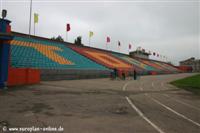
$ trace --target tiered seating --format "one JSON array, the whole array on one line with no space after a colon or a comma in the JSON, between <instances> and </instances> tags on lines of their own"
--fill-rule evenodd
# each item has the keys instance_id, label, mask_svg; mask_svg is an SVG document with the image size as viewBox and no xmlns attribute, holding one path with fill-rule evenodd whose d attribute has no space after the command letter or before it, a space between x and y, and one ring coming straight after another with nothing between
<instances>
[{"instance_id":1,"label":"tiered seating","mask_svg":"<svg viewBox=\"0 0 200 133\"><path fill-rule=\"evenodd\" d=\"M130 57L127 55L115 53L112 53L113 55L131 64L135 66L136 68L137 71L143 71L142 73L146 74L152 71L158 71L156 69L151 66L145 64L135 59ZM137 69L138 67L140 69L138 70Z\"/></svg>"},{"instance_id":2,"label":"tiered seating","mask_svg":"<svg viewBox=\"0 0 200 133\"><path fill-rule=\"evenodd\" d=\"M162 71L163 69L165 73L172 73L172 71L161 63L162 62L152 61L153 60L149 61L161 67L162 69Z\"/></svg>"},{"instance_id":3,"label":"tiered seating","mask_svg":"<svg viewBox=\"0 0 200 133\"><path fill-rule=\"evenodd\" d=\"M115 69L128 70L130 71L133 70L133 66L130 64L118 58L107 52L95 49L87 48L84 47L70 46L72 49L85 56L90 59L107 67L112 69L117 68Z\"/></svg>"},{"instance_id":4,"label":"tiered seating","mask_svg":"<svg viewBox=\"0 0 200 133\"><path fill-rule=\"evenodd\" d=\"M109 69L88 59L63 45L63 44L51 41L46 40L32 39L27 37L23 37L15 36L13 40L10 42L11 46L11 62L10 62L12 67L32 68L49 69L83 69L102 70L109 70Z\"/></svg>"},{"instance_id":5,"label":"tiered seating","mask_svg":"<svg viewBox=\"0 0 200 133\"><path fill-rule=\"evenodd\" d=\"M140 61L144 63L157 69L158 73L166 73L167 71L162 67L157 64L154 64L156 63L149 61L151 60L137 59Z\"/></svg>"},{"instance_id":6,"label":"tiered seating","mask_svg":"<svg viewBox=\"0 0 200 133\"><path fill-rule=\"evenodd\" d=\"M109 71L115 68L119 70L125 70L126 72L130 71L131 72L135 69L138 73L145 74L152 74L152 72L157 73L155 74L162 73L172 73L179 72L179 70L171 65L167 63L144 59L132 58L127 55L122 54L113 52L109 53L109 52L92 48L82 47L70 45L66 45L53 41L45 39L35 39L27 37L17 36L17 34L11 42L10 41L11 47L11 59L10 63L12 67L25 68L53 69L69 69L92 70L102 70Z\"/></svg>"},{"instance_id":7,"label":"tiered seating","mask_svg":"<svg viewBox=\"0 0 200 133\"><path fill-rule=\"evenodd\" d=\"M154 61L151 60L151 62L156 64L160 66L164 69L166 69L164 70L168 73L174 73L181 72L179 70L172 65L168 64L164 62Z\"/></svg>"},{"instance_id":8,"label":"tiered seating","mask_svg":"<svg viewBox=\"0 0 200 133\"><path fill-rule=\"evenodd\" d=\"M175 73L180 72L181 72L181 71L172 65L171 65L167 63L163 63L165 62L161 63L173 72Z\"/></svg>"}]
</instances>

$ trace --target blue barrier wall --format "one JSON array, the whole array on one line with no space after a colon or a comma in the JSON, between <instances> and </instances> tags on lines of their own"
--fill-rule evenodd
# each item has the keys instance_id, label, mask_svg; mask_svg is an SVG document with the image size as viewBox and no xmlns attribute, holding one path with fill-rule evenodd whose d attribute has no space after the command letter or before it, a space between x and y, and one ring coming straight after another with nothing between
<instances>
[{"instance_id":1,"label":"blue barrier wall","mask_svg":"<svg viewBox=\"0 0 200 133\"><path fill-rule=\"evenodd\" d=\"M8 41L11 39L11 36L10 36L5 33L9 33L10 31L10 22L9 20L1 19L0 20L0 34L1 32L0 41L0 88L3 88L6 84L8 76L8 70L9 58L9 54L10 46Z\"/></svg>"},{"instance_id":2,"label":"blue barrier wall","mask_svg":"<svg viewBox=\"0 0 200 133\"><path fill-rule=\"evenodd\" d=\"M2 73L2 65L3 67L2 63L3 65L2 57L3 49L3 45L1 45L2 41L0 41L0 88L3 87L4 83L3 85L3 73L2 75L3 71Z\"/></svg>"}]
</instances>

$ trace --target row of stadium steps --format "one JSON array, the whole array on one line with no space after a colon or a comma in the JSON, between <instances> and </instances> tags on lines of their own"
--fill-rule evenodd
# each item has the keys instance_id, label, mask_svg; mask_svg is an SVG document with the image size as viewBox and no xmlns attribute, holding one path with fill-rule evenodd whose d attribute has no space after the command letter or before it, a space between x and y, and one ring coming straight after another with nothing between
<instances>
[{"instance_id":1,"label":"row of stadium steps","mask_svg":"<svg viewBox=\"0 0 200 133\"><path fill-rule=\"evenodd\" d=\"M108 77L113 70L116 69L120 71L120 73L132 74L135 69L140 75L157 74L162 74L175 73L180 72L175 67L169 64L162 62L137 58L131 58L129 55L108 51L82 46L78 46L70 43L54 41L52 40L39 37L30 37L24 34L19 33L15 33L14 39L10 42L11 46L11 57L10 63L12 68L25 68L39 69L41 72L41 80L53 80L70 79L93 78L104 77Z\"/></svg>"},{"instance_id":2,"label":"row of stadium steps","mask_svg":"<svg viewBox=\"0 0 200 133\"><path fill-rule=\"evenodd\" d=\"M12 66L17 67L24 67L39 68L60 69L70 69L74 68L81 69L91 69L104 70L108 70L107 68L103 66L93 62L90 60L77 53L66 47L62 44L57 43L48 41L38 40L28 39L30 38L15 37L13 41L11 41L11 48ZM36 45L34 47L30 44ZM37 47L42 47L40 48Z\"/></svg>"},{"instance_id":3,"label":"row of stadium steps","mask_svg":"<svg viewBox=\"0 0 200 133\"><path fill-rule=\"evenodd\" d=\"M160 68L164 74L168 74L172 72L167 68L164 67L161 63L154 61L151 60L150 62L153 64L154 64Z\"/></svg>"},{"instance_id":4,"label":"row of stadium steps","mask_svg":"<svg viewBox=\"0 0 200 133\"><path fill-rule=\"evenodd\" d=\"M167 74L180 72L178 69L167 63L153 60L139 59L141 61L145 63L155 67L160 70L160 74Z\"/></svg>"},{"instance_id":5,"label":"row of stadium steps","mask_svg":"<svg viewBox=\"0 0 200 133\"><path fill-rule=\"evenodd\" d=\"M180 73L181 71L174 66L170 64L163 62L161 63L163 64L174 73Z\"/></svg>"},{"instance_id":6,"label":"row of stadium steps","mask_svg":"<svg viewBox=\"0 0 200 133\"><path fill-rule=\"evenodd\" d=\"M170 67L165 63L157 61L143 59L137 58L132 58L127 55L109 51L105 51L97 49L91 48L82 47L70 45L69 47L76 51L77 52L96 62L101 64L111 69L117 68L118 69L124 69L125 72L127 69L131 70L131 69L135 69L138 73L143 75L146 74L167 74L176 72L179 70L174 70L176 69ZM131 68L130 68L130 64L133 67ZM126 65L123 64L126 63Z\"/></svg>"},{"instance_id":7,"label":"row of stadium steps","mask_svg":"<svg viewBox=\"0 0 200 133\"><path fill-rule=\"evenodd\" d=\"M150 72L154 71L158 71L156 69L141 62L135 59L130 57L127 55L116 53L112 53L113 55L131 64L136 68L136 71L138 71L137 67L138 68L142 69L142 72L139 71L139 74L144 75L150 74Z\"/></svg>"},{"instance_id":8,"label":"row of stadium steps","mask_svg":"<svg viewBox=\"0 0 200 133\"><path fill-rule=\"evenodd\" d=\"M53 80L53 81L57 80L70 79L70 80L77 79L88 79L101 78L105 78L110 77L110 71L104 70L94 70L90 69L86 70L78 69L41 69L41 79L44 80L50 81Z\"/></svg>"},{"instance_id":9,"label":"row of stadium steps","mask_svg":"<svg viewBox=\"0 0 200 133\"><path fill-rule=\"evenodd\" d=\"M169 73L174 73L174 70L172 68L161 62L156 62L154 63L158 64L164 68L164 69L168 70Z\"/></svg>"},{"instance_id":10,"label":"row of stadium steps","mask_svg":"<svg viewBox=\"0 0 200 133\"><path fill-rule=\"evenodd\" d=\"M113 70L106 68L106 67L95 62L81 55L62 44L51 40L46 39L30 38L25 36L15 35L14 39L10 42L11 46L11 52L10 63L12 68L27 68L40 69L41 71L41 80L51 80L71 79L99 77L106 77L111 74L109 73Z\"/></svg>"},{"instance_id":11,"label":"row of stadium steps","mask_svg":"<svg viewBox=\"0 0 200 133\"><path fill-rule=\"evenodd\" d=\"M167 74L177 72L177 70L172 70L167 67L167 64L165 64L161 62L150 60L143 59L137 58L132 58L127 55L110 51L106 51L98 49L79 46L70 45L66 47L69 47L77 52L94 61L111 69L117 68L119 70L127 71L130 73L132 73L134 68L140 75L153 74Z\"/></svg>"},{"instance_id":12,"label":"row of stadium steps","mask_svg":"<svg viewBox=\"0 0 200 133\"><path fill-rule=\"evenodd\" d=\"M166 70L157 64L154 64L156 63L149 61L151 60L140 59L136 59L143 63L150 66L155 68L157 71L155 71L155 73L160 74L165 74L166 72Z\"/></svg>"},{"instance_id":13,"label":"row of stadium steps","mask_svg":"<svg viewBox=\"0 0 200 133\"><path fill-rule=\"evenodd\" d=\"M102 65L108 67L106 68L113 69L111 70L117 69L119 75L125 74L127 76L134 72L133 71L137 69L137 71L141 73L144 72L143 69L136 66L134 66L130 63L123 60L113 55L112 54L110 51L101 50L99 49L91 48L80 46L69 45L68 47L69 47L80 54L83 55L88 58Z\"/></svg>"}]
</instances>

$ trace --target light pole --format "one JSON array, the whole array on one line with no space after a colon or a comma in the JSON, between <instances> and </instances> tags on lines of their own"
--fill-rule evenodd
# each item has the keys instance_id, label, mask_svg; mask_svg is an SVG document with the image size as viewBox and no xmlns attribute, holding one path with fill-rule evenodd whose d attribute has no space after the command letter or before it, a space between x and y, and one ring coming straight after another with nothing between
<instances>
[{"instance_id":1,"label":"light pole","mask_svg":"<svg viewBox=\"0 0 200 133\"><path fill-rule=\"evenodd\" d=\"M31 33L31 24L32 12L32 0L30 0L30 14L29 18L30 16L29 21L29 37Z\"/></svg>"}]
</instances>

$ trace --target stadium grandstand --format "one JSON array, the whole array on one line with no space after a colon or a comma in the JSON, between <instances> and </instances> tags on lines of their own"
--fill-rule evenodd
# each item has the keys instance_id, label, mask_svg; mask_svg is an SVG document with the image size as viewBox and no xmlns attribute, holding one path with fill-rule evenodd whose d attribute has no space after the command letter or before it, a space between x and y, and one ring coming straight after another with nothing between
<instances>
[{"instance_id":1,"label":"stadium grandstand","mask_svg":"<svg viewBox=\"0 0 200 133\"><path fill-rule=\"evenodd\" d=\"M143 63L135 59L130 57L127 55L116 53L112 53L113 55L127 62L128 62L134 66L135 66L136 71L139 71L139 74L150 74L153 72L156 72L157 70L157 69L153 67ZM140 70L137 69L138 67L139 69ZM141 69L141 73L140 72Z\"/></svg>"},{"instance_id":2,"label":"stadium grandstand","mask_svg":"<svg viewBox=\"0 0 200 133\"><path fill-rule=\"evenodd\" d=\"M13 40L10 42L11 46L11 58L10 56L11 67L20 68L27 68L40 69L42 73L43 80L51 80L47 77L55 77L52 80L64 78L68 79L81 78L81 76L85 76L88 78L92 75L93 79L96 76L100 76L109 75L109 74L111 70L102 65L98 64L95 62L81 55L69 48L65 45L59 42L48 39L37 38L30 38L23 34L15 33L13 32L14 36ZM67 75L65 76L63 78L63 75ZM55 71L55 70L59 70L60 71ZM82 74L85 73L86 75Z\"/></svg>"},{"instance_id":3,"label":"stadium grandstand","mask_svg":"<svg viewBox=\"0 0 200 133\"><path fill-rule=\"evenodd\" d=\"M11 32L10 21L1 19L0 21L1 43L0 47L1 53L1 62L0 71L1 69L0 82L1 86L10 85L17 85L37 83L41 80L54 80L73 79L90 78L94 78L109 77L111 72L115 69L118 70L119 75L124 73L127 77L128 76L132 75L134 70L140 75L157 74L165 74L181 72L176 67L170 64L163 62L135 57L131 57L130 55L94 48L83 46L78 46L74 44L66 42L61 42L41 37L24 34L15 32ZM5 52L7 49L7 53Z\"/></svg>"}]
</instances>

